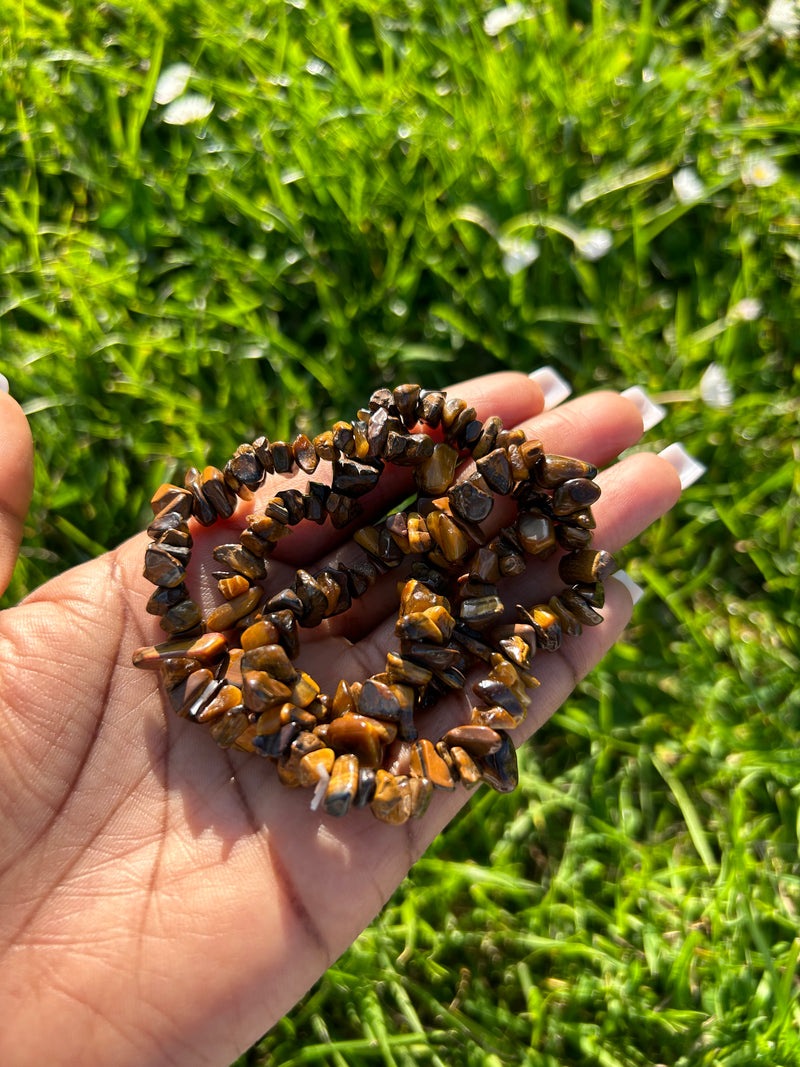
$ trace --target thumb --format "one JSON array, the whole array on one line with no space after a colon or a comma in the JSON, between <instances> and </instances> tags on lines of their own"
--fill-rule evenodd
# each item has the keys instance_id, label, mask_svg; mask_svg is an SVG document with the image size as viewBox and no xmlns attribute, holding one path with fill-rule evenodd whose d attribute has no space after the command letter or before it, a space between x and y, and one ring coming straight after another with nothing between
<instances>
[{"instance_id":1,"label":"thumb","mask_svg":"<svg viewBox=\"0 0 800 1067\"><path fill-rule=\"evenodd\" d=\"M25 518L31 498L33 483L33 442L27 420L19 405L5 391L5 378L0 374L0 595L5 591L9 583L17 557Z\"/></svg>"}]
</instances>

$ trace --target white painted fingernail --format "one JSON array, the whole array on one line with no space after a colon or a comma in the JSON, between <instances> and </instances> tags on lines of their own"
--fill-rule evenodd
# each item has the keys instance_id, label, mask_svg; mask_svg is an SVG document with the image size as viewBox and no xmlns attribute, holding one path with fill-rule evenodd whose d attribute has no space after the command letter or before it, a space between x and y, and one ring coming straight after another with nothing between
<instances>
[{"instance_id":1,"label":"white painted fingernail","mask_svg":"<svg viewBox=\"0 0 800 1067\"><path fill-rule=\"evenodd\" d=\"M572 386L550 366L545 366L529 374L529 378L539 385L544 395L544 410L548 410L556 406L569 397L572 392Z\"/></svg>"},{"instance_id":2,"label":"white painted fingernail","mask_svg":"<svg viewBox=\"0 0 800 1067\"><path fill-rule=\"evenodd\" d=\"M617 581L625 587L631 597L632 603L635 606L644 594L644 589L637 584L625 571L621 570L613 574L611 577Z\"/></svg>"},{"instance_id":3,"label":"white painted fingernail","mask_svg":"<svg viewBox=\"0 0 800 1067\"><path fill-rule=\"evenodd\" d=\"M9 393L9 383L6 377L2 374L0 374L0 389L4 392Z\"/></svg>"},{"instance_id":4,"label":"white painted fingernail","mask_svg":"<svg viewBox=\"0 0 800 1067\"><path fill-rule=\"evenodd\" d=\"M646 432L659 423L666 416L666 409L662 406L654 403L644 389L638 386L634 386L622 391L621 396L633 402L640 412L643 423L643 431Z\"/></svg>"},{"instance_id":5,"label":"white painted fingernail","mask_svg":"<svg viewBox=\"0 0 800 1067\"><path fill-rule=\"evenodd\" d=\"M689 454L683 446L677 443L673 443L657 454L669 462L680 476L681 485L683 489L692 485L705 473L707 468L701 463Z\"/></svg>"}]
</instances>

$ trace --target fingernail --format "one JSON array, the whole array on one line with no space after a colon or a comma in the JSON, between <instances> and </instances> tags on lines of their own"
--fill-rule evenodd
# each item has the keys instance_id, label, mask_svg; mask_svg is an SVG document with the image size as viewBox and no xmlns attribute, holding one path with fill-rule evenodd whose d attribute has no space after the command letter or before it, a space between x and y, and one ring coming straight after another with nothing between
<instances>
[{"instance_id":1,"label":"fingernail","mask_svg":"<svg viewBox=\"0 0 800 1067\"><path fill-rule=\"evenodd\" d=\"M644 389L638 386L633 386L621 392L621 396L626 398L635 404L641 415L643 423L643 431L646 432L660 422L666 416L666 409L652 401Z\"/></svg>"},{"instance_id":2,"label":"fingernail","mask_svg":"<svg viewBox=\"0 0 800 1067\"><path fill-rule=\"evenodd\" d=\"M9 393L9 383L7 379L4 375L0 373L0 389L4 392Z\"/></svg>"},{"instance_id":3,"label":"fingernail","mask_svg":"<svg viewBox=\"0 0 800 1067\"><path fill-rule=\"evenodd\" d=\"M612 577L626 588L631 598L634 607L644 594L644 589L640 586L624 571L621 570L614 573Z\"/></svg>"},{"instance_id":4,"label":"fingernail","mask_svg":"<svg viewBox=\"0 0 800 1067\"><path fill-rule=\"evenodd\" d=\"M539 385L544 395L544 410L548 410L556 406L572 394L572 386L550 366L545 366L529 374L529 378Z\"/></svg>"},{"instance_id":5,"label":"fingernail","mask_svg":"<svg viewBox=\"0 0 800 1067\"><path fill-rule=\"evenodd\" d=\"M669 462L680 476L682 489L689 487L705 473L707 468L701 463L689 454L683 446L677 443L673 443L657 454Z\"/></svg>"}]
</instances>

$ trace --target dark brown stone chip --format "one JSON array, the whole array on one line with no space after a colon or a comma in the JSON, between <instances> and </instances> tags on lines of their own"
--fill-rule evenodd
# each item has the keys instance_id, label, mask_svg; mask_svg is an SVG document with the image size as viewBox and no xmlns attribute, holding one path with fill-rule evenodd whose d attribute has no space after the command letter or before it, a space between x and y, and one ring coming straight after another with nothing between
<instances>
[{"instance_id":1,"label":"dark brown stone chip","mask_svg":"<svg viewBox=\"0 0 800 1067\"><path fill-rule=\"evenodd\" d=\"M319 458L310 439L303 433L297 435L292 445L292 451L296 462L300 469L309 474L314 473L319 462Z\"/></svg>"},{"instance_id":2,"label":"dark brown stone chip","mask_svg":"<svg viewBox=\"0 0 800 1067\"><path fill-rule=\"evenodd\" d=\"M443 743L452 749L457 746L463 749L473 756L485 756L497 751L500 747L502 739L500 735L489 727L483 726L467 725L457 727L448 731L442 738Z\"/></svg>"},{"instance_id":3,"label":"dark brown stone chip","mask_svg":"<svg viewBox=\"0 0 800 1067\"><path fill-rule=\"evenodd\" d=\"M543 455L534 468L534 476L537 483L543 488L554 489L563 483L573 478L594 479L597 474L597 467L578 459L556 455Z\"/></svg>"},{"instance_id":4,"label":"dark brown stone chip","mask_svg":"<svg viewBox=\"0 0 800 1067\"><path fill-rule=\"evenodd\" d=\"M574 478L561 483L555 490L553 494L552 503L554 514L558 516L567 515L573 512L590 506L600 497L601 491L596 482L585 478Z\"/></svg>"},{"instance_id":5,"label":"dark brown stone chip","mask_svg":"<svg viewBox=\"0 0 800 1067\"><path fill-rule=\"evenodd\" d=\"M518 766L515 746L508 734L503 731L498 731L501 738L501 745L496 751L486 756L477 758L476 760L482 779L495 790L501 793L513 792L518 784Z\"/></svg>"},{"instance_id":6,"label":"dark brown stone chip","mask_svg":"<svg viewBox=\"0 0 800 1067\"><path fill-rule=\"evenodd\" d=\"M231 543L217 546L213 551L213 558L231 570L254 581L263 579L266 575L266 566L263 559L254 554L240 544Z\"/></svg>"},{"instance_id":7,"label":"dark brown stone chip","mask_svg":"<svg viewBox=\"0 0 800 1067\"><path fill-rule=\"evenodd\" d=\"M160 620L160 626L166 633L179 634L189 631L193 631L203 623L203 616L200 608L192 599L187 599L169 609Z\"/></svg>"},{"instance_id":8,"label":"dark brown stone chip","mask_svg":"<svg viewBox=\"0 0 800 1067\"><path fill-rule=\"evenodd\" d=\"M477 460L476 465L477 469L484 479L491 490L502 495L507 495L513 487L513 479L511 469L506 451L501 448L497 448L485 456Z\"/></svg>"},{"instance_id":9,"label":"dark brown stone chip","mask_svg":"<svg viewBox=\"0 0 800 1067\"><path fill-rule=\"evenodd\" d=\"M489 493L484 492L467 480L455 486L448 491L447 497L453 513L470 522L479 523L485 520L491 512L494 504L494 497Z\"/></svg>"},{"instance_id":10,"label":"dark brown stone chip","mask_svg":"<svg viewBox=\"0 0 800 1067\"><path fill-rule=\"evenodd\" d=\"M420 394L420 386L413 384L404 384L395 388L393 392L393 400L398 413L406 427L410 429L418 420L417 407Z\"/></svg>"},{"instance_id":11,"label":"dark brown stone chip","mask_svg":"<svg viewBox=\"0 0 800 1067\"><path fill-rule=\"evenodd\" d=\"M146 609L149 614L160 616L166 615L169 610L189 597L188 590L184 582L172 587L160 587L155 590L147 602Z\"/></svg>"},{"instance_id":12,"label":"dark brown stone chip","mask_svg":"<svg viewBox=\"0 0 800 1067\"><path fill-rule=\"evenodd\" d=\"M185 477L185 486L192 493L193 499L192 515L202 526L212 526L217 520L217 513L202 491L200 472L195 468L188 468Z\"/></svg>"},{"instance_id":13,"label":"dark brown stone chip","mask_svg":"<svg viewBox=\"0 0 800 1067\"><path fill-rule=\"evenodd\" d=\"M200 477L200 484L203 495L211 505L218 516L224 519L230 518L234 511L237 503L236 496L227 485L222 471L213 466L206 466Z\"/></svg>"},{"instance_id":14,"label":"dark brown stone chip","mask_svg":"<svg viewBox=\"0 0 800 1067\"><path fill-rule=\"evenodd\" d=\"M185 575L185 567L183 561L164 546L152 543L146 548L143 575L145 579L156 585L168 587L178 586L183 582Z\"/></svg>"},{"instance_id":15,"label":"dark brown stone chip","mask_svg":"<svg viewBox=\"0 0 800 1067\"><path fill-rule=\"evenodd\" d=\"M616 563L613 556L605 550L582 549L574 552L562 558L559 563L559 574L562 580L569 585L579 582L590 583L604 580L617 569Z\"/></svg>"},{"instance_id":16,"label":"dark brown stone chip","mask_svg":"<svg viewBox=\"0 0 800 1067\"><path fill-rule=\"evenodd\" d=\"M165 512L174 512L180 515L182 519L186 520L192 515L193 503L193 496L190 491L170 483L163 483L157 489L150 502L154 515L158 516Z\"/></svg>"}]
</instances>

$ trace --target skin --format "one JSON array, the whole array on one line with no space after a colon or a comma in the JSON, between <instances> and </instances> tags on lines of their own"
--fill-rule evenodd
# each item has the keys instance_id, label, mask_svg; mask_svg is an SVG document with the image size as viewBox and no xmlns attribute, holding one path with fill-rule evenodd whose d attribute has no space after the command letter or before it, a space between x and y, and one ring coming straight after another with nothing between
<instances>
[{"instance_id":1,"label":"skin","mask_svg":"<svg viewBox=\"0 0 800 1067\"><path fill-rule=\"evenodd\" d=\"M167 1064L226 1067L292 1006L380 910L415 861L471 794L437 792L425 818L398 827L382 825L365 809L339 820L308 810L309 793L282 788L272 767L255 757L218 749L206 731L176 717L164 704L153 673L131 667L133 651L165 637L144 607L152 588L140 575L146 538L142 533L104 556L61 575L0 616L0 1018L0 1064L56 1062L142 1067ZM641 436L641 419L634 405L612 393L594 394L543 413L540 389L523 375L501 373L461 384L450 391L474 404L481 419L492 413L542 439L546 451L583 457L603 467L594 545L616 551L672 506L681 492L674 468L653 454L612 461ZM299 664L325 687L380 671L394 640L394 579L389 575L350 612L305 635ZM547 719L618 638L632 611L626 588L609 580L603 624L534 661L541 684L516 739L526 738ZM13 399L0 393L0 581L5 589L15 560L31 489L32 445L26 421ZM360 551L328 526L300 528L280 543L265 587L278 591L301 565L313 573L330 560L354 558ZM210 575L212 545L236 539L250 505L241 504L234 519L197 533L188 584L205 609L221 600ZM562 589L552 560L501 586L504 602L532 604ZM458 694L435 709L425 730L434 738L466 717L465 694ZM368 499L370 512L403 493L409 480L396 469ZM286 487L287 478L272 478L259 497ZM486 525L503 518L498 506Z\"/></svg>"}]
</instances>

